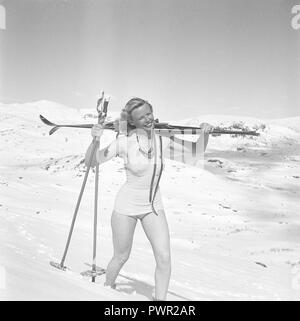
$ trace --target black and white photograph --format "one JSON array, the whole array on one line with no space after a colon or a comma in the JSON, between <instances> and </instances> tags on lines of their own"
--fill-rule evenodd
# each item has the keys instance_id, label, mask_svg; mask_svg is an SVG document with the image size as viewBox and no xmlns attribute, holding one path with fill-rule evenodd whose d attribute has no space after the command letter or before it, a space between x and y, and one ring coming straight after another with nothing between
<instances>
[{"instance_id":1,"label":"black and white photograph","mask_svg":"<svg viewBox=\"0 0 300 321\"><path fill-rule=\"evenodd\" d=\"M300 301L300 9L299 0L0 0L0 301L117 301L181 301L186 305L196 301ZM184 305L182 313L195 317L193 306ZM112 310L106 315L122 315L122 310ZM141 313L132 309L132 318Z\"/></svg>"}]
</instances>

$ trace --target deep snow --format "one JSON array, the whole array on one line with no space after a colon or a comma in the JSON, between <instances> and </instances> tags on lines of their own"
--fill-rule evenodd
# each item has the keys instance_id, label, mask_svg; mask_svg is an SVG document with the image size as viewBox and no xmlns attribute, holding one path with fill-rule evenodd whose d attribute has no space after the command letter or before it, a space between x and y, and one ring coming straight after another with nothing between
<instances>
[{"instance_id":1,"label":"deep snow","mask_svg":"<svg viewBox=\"0 0 300 321\"><path fill-rule=\"evenodd\" d=\"M272 120L264 120L234 116L208 115L193 119L186 119L181 122L191 125L206 121L215 126L256 129L261 133L260 137L231 137L227 135L210 138L203 169L168 160L161 184L163 199L171 233L172 271L168 300L300 300L300 227L299 223L300 163L300 117ZM86 149L92 140L88 129L61 129L52 136L48 136L49 128L39 120L39 113L56 123L71 123L96 122L87 114L94 114L93 110L77 110L46 101L24 104L0 104L0 299L5 300L150 300L153 289L155 262L150 245L140 225L137 226L131 257L122 270L117 282L117 291L103 287L104 276L99 277L95 285L79 274L88 268L85 262L92 262L92 235L94 174L90 175L78 216L66 263L70 270L66 272L57 270L49 265L49 260L60 262L85 169L82 163ZM105 267L112 256L110 218L115 194L125 178L122 161L116 158L100 167L98 253L98 265ZM115 137L113 133L106 131L100 144L105 145Z\"/></svg>"}]
</instances>

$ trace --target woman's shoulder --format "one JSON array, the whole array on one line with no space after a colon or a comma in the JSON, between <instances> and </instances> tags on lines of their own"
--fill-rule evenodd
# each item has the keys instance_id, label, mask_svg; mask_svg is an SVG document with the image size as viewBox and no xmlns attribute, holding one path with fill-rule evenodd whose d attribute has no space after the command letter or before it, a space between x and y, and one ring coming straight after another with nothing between
<instances>
[{"instance_id":1,"label":"woman's shoulder","mask_svg":"<svg viewBox=\"0 0 300 321\"><path fill-rule=\"evenodd\" d=\"M128 142L132 142L132 141L136 140L136 138L135 134L130 134L132 135L119 135L116 140L118 142L123 145L124 144L128 144Z\"/></svg>"},{"instance_id":2,"label":"woman's shoulder","mask_svg":"<svg viewBox=\"0 0 300 321\"><path fill-rule=\"evenodd\" d=\"M127 155L128 149L131 145L132 146L134 139L133 134L132 136L120 135L119 135L116 140L115 142L117 147L118 153L121 157L121 155L123 156Z\"/></svg>"}]
</instances>

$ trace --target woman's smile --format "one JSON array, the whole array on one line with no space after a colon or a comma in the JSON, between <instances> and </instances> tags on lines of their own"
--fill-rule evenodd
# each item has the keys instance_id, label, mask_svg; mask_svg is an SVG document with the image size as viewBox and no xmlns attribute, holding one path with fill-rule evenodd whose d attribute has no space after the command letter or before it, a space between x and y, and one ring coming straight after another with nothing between
<instances>
[{"instance_id":1,"label":"woman's smile","mask_svg":"<svg viewBox=\"0 0 300 321\"><path fill-rule=\"evenodd\" d=\"M151 121L147 122L144 126L144 127L149 128L151 128L153 125L153 121Z\"/></svg>"}]
</instances>

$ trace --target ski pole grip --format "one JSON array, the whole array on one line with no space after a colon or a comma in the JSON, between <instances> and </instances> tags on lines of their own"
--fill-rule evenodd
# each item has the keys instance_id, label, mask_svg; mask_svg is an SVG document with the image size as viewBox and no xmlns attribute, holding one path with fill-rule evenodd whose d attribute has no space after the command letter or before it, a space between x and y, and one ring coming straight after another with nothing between
<instances>
[{"instance_id":1,"label":"ski pole grip","mask_svg":"<svg viewBox=\"0 0 300 321\"><path fill-rule=\"evenodd\" d=\"M106 117L108 108L109 101L110 100L105 100L104 102L103 109L103 113Z\"/></svg>"}]
</instances>

